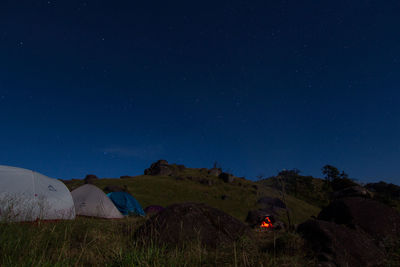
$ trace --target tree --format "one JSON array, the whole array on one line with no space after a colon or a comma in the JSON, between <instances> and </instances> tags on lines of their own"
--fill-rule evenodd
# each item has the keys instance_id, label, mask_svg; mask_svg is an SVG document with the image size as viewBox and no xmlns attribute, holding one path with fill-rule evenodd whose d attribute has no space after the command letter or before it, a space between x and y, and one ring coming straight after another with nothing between
<instances>
[{"instance_id":1,"label":"tree","mask_svg":"<svg viewBox=\"0 0 400 267\"><path fill-rule=\"evenodd\" d=\"M341 172L335 167L331 165L326 165L322 168L322 172L325 176L325 178L327 182L327 186L331 187L334 191L341 190L345 188L357 185L353 180L349 178L348 174L343 171Z\"/></svg>"},{"instance_id":2,"label":"tree","mask_svg":"<svg viewBox=\"0 0 400 267\"><path fill-rule=\"evenodd\" d=\"M349 179L349 178L348 174L343 171L342 171L340 175L340 178L345 179Z\"/></svg>"},{"instance_id":3,"label":"tree","mask_svg":"<svg viewBox=\"0 0 400 267\"><path fill-rule=\"evenodd\" d=\"M322 172L325 176L326 181L329 182L334 181L332 180L336 179L340 178L340 174L339 170L335 167L331 165L326 165L322 168ZM343 172L342 172L343 174L345 173Z\"/></svg>"}]
</instances>

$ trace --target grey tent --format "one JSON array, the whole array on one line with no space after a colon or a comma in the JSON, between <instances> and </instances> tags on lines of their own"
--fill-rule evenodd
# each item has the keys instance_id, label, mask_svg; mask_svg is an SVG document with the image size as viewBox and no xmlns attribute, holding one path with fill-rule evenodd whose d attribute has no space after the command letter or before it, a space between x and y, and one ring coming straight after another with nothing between
<instances>
[{"instance_id":1,"label":"grey tent","mask_svg":"<svg viewBox=\"0 0 400 267\"><path fill-rule=\"evenodd\" d=\"M72 197L74 202L76 213L78 215L94 217L98 217L111 219L116 218L122 218L124 217L118 210L113 203L102 190L95 186L90 184L86 184L79 187L71 192Z\"/></svg>"},{"instance_id":2,"label":"grey tent","mask_svg":"<svg viewBox=\"0 0 400 267\"><path fill-rule=\"evenodd\" d=\"M34 221L38 219L43 220L75 219L75 213L74 204L70 193L68 189L62 182L33 171L25 169L0 165L0 221Z\"/></svg>"}]
</instances>

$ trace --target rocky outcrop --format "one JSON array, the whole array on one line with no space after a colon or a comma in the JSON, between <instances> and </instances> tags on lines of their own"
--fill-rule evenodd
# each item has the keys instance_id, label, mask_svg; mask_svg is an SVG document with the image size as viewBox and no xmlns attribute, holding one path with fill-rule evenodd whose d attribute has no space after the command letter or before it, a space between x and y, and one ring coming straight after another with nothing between
<instances>
[{"instance_id":1,"label":"rocky outcrop","mask_svg":"<svg viewBox=\"0 0 400 267\"><path fill-rule=\"evenodd\" d=\"M170 166L166 160L158 160L158 161L154 163L149 167L151 168L146 169L144 172L145 175L151 175L156 176L154 175L164 176L168 176L172 174L173 172L173 168Z\"/></svg>"},{"instance_id":2,"label":"rocky outcrop","mask_svg":"<svg viewBox=\"0 0 400 267\"><path fill-rule=\"evenodd\" d=\"M353 186L334 192L332 195L333 199L337 199L347 197L355 197L372 198L372 195L368 190L361 186Z\"/></svg>"},{"instance_id":3,"label":"rocky outcrop","mask_svg":"<svg viewBox=\"0 0 400 267\"><path fill-rule=\"evenodd\" d=\"M400 213L394 209L379 202L370 199L360 198L345 198L333 201L330 205L323 209L318 216L318 219L327 221L331 221L336 223L345 225L353 229L360 229L367 233L378 243L389 240L397 240L400 236Z\"/></svg>"},{"instance_id":4,"label":"rocky outcrop","mask_svg":"<svg viewBox=\"0 0 400 267\"><path fill-rule=\"evenodd\" d=\"M277 214L271 209L259 209L257 210L253 210L249 211L247 217L246 216L246 221L251 227L255 227L260 226L262 222L268 216L271 220L273 224L276 220L276 218Z\"/></svg>"},{"instance_id":5,"label":"rocky outcrop","mask_svg":"<svg viewBox=\"0 0 400 267\"><path fill-rule=\"evenodd\" d=\"M298 231L302 234L316 254L321 262L326 265L333 264L337 266L380 266L385 258L385 247L395 244L400 239L400 213L393 209L379 202L363 197L346 197L335 200L322 210L318 216L318 220L311 220L298 226Z\"/></svg>"},{"instance_id":6,"label":"rocky outcrop","mask_svg":"<svg viewBox=\"0 0 400 267\"><path fill-rule=\"evenodd\" d=\"M84 179L84 183L87 184L93 184L96 180L100 179L95 175L91 174L87 174L85 178Z\"/></svg>"},{"instance_id":7,"label":"rocky outcrop","mask_svg":"<svg viewBox=\"0 0 400 267\"><path fill-rule=\"evenodd\" d=\"M219 176L219 178L223 180L224 182L228 183L232 183L234 180L234 176L231 174L224 172L222 172Z\"/></svg>"},{"instance_id":8,"label":"rocky outcrop","mask_svg":"<svg viewBox=\"0 0 400 267\"><path fill-rule=\"evenodd\" d=\"M279 198L267 197L262 197L256 202L262 208L255 210L249 211L247 216L246 221L250 226L255 228L260 226L267 216L268 216L274 225L280 225L276 228L284 228L284 223L278 220L279 210L286 209L286 205Z\"/></svg>"},{"instance_id":9,"label":"rocky outcrop","mask_svg":"<svg viewBox=\"0 0 400 267\"><path fill-rule=\"evenodd\" d=\"M389 184L382 181L381 181L377 183L370 183L365 186L367 189L378 194L395 199L400 199L400 186L389 183Z\"/></svg>"},{"instance_id":10,"label":"rocky outcrop","mask_svg":"<svg viewBox=\"0 0 400 267\"><path fill-rule=\"evenodd\" d=\"M268 217L273 225L274 230L278 230L286 228L286 224L283 222L279 220L279 214L278 214L276 209L270 208L265 208L263 209L253 210L249 211L247 216L246 218L246 222L250 227L255 228L260 228L262 222L265 221L265 218Z\"/></svg>"},{"instance_id":11,"label":"rocky outcrop","mask_svg":"<svg viewBox=\"0 0 400 267\"><path fill-rule=\"evenodd\" d=\"M177 245L182 246L191 242L199 242L206 247L213 248L232 245L234 241L244 238L248 240L254 240L254 235L250 228L237 219L217 209L204 204L192 203L184 203L182 204L175 204L166 208L151 218L142 226L136 231L136 237L140 240L162 244L175 246Z\"/></svg>"},{"instance_id":12,"label":"rocky outcrop","mask_svg":"<svg viewBox=\"0 0 400 267\"><path fill-rule=\"evenodd\" d=\"M286 209L286 205L285 204L282 200L278 198L268 197L261 197L257 202L257 203L266 208L270 208L275 209L277 208Z\"/></svg>"},{"instance_id":13,"label":"rocky outcrop","mask_svg":"<svg viewBox=\"0 0 400 267\"><path fill-rule=\"evenodd\" d=\"M219 177L219 176L222 172L222 169L220 168L213 168L209 170L208 169L208 173L209 175Z\"/></svg>"},{"instance_id":14,"label":"rocky outcrop","mask_svg":"<svg viewBox=\"0 0 400 267\"><path fill-rule=\"evenodd\" d=\"M353 230L345 226L330 222L319 220L310 220L298 226L298 232L301 233L311 248L315 253L321 266L366 266L380 266L383 262L385 255L366 234Z\"/></svg>"}]
</instances>

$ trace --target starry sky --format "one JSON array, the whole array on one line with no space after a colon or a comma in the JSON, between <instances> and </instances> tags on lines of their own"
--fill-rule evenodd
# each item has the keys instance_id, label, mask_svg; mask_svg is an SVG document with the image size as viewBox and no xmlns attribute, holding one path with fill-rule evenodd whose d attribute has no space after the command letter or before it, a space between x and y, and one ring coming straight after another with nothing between
<instances>
[{"instance_id":1,"label":"starry sky","mask_svg":"<svg viewBox=\"0 0 400 267\"><path fill-rule=\"evenodd\" d=\"M362 182L383 180L400 184L400 91L400 2L396 0L362 0L310 1L285 0L157 1L0 0L0 164L32 169L56 178L79 178L91 173L104 177L118 177L122 175L138 175L154 161L164 159L191 167L211 167L216 160L223 169L253 180L259 175L270 176L283 169L298 168L303 174L321 177L321 167L330 163Z\"/></svg>"}]
</instances>

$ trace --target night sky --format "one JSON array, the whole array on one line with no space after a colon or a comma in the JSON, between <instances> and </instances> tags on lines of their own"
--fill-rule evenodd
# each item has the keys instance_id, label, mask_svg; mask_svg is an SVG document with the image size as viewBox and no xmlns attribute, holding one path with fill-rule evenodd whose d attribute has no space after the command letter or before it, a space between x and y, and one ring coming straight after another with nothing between
<instances>
[{"instance_id":1,"label":"night sky","mask_svg":"<svg viewBox=\"0 0 400 267\"><path fill-rule=\"evenodd\" d=\"M118 177L122 175L138 175L153 162L161 158L191 167L212 167L214 161L237 176L255 179L257 175L271 176L283 169L299 168L305 175L322 176L321 169L325 164L332 164L362 182L383 180L400 184L400 0L274 1L148 1L0 0L0 165L11 165L35 170L55 178L79 178L91 173L104 177Z\"/></svg>"}]
</instances>

